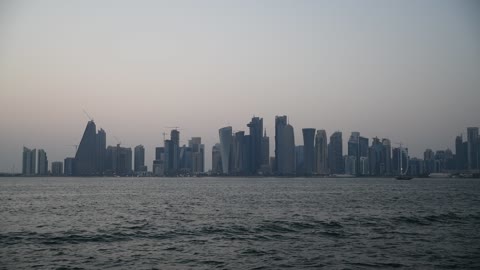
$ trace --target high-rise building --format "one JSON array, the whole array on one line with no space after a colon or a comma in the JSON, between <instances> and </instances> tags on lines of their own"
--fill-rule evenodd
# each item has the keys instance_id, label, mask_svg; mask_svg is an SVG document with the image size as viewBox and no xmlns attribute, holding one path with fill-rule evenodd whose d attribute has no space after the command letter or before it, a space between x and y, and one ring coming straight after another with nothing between
<instances>
[{"instance_id":1,"label":"high-rise building","mask_svg":"<svg viewBox=\"0 0 480 270\"><path fill-rule=\"evenodd\" d=\"M212 174L221 174L223 171L222 166L221 149L221 145L217 143L212 148Z\"/></svg>"},{"instance_id":2,"label":"high-rise building","mask_svg":"<svg viewBox=\"0 0 480 270\"><path fill-rule=\"evenodd\" d=\"M389 139L383 138L382 141L383 148L382 153L382 160L381 164L383 164L382 175L392 175L392 158L391 143Z\"/></svg>"},{"instance_id":3,"label":"high-rise building","mask_svg":"<svg viewBox=\"0 0 480 270\"><path fill-rule=\"evenodd\" d=\"M395 175L406 174L408 171L408 157L407 152L408 154L408 149L400 148L393 148L392 151L392 173ZM401 162L400 163L400 158L402 158Z\"/></svg>"},{"instance_id":4,"label":"high-rise building","mask_svg":"<svg viewBox=\"0 0 480 270\"><path fill-rule=\"evenodd\" d=\"M249 128L250 136L250 146L248 159L249 169L250 169L249 174L256 174L259 170L262 164L262 152L263 118L253 117L250 123L246 124Z\"/></svg>"},{"instance_id":5,"label":"high-rise building","mask_svg":"<svg viewBox=\"0 0 480 270\"><path fill-rule=\"evenodd\" d=\"M57 176L63 175L63 164L60 160L58 163L58 161L56 162L52 162L51 165L51 169L52 175Z\"/></svg>"},{"instance_id":6,"label":"high-rise building","mask_svg":"<svg viewBox=\"0 0 480 270\"><path fill-rule=\"evenodd\" d=\"M477 127L468 127L467 129L468 155L468 169L471 170L480 169L480 167L478 163L478 159L479 153L478 154L479 133L479 128Z\"/></svg>"},{"instance_id":7,"label":"high-rise building","mask_svg":"<svg viewBox=\"0 0 480 270\"><path fill-rule=\"evenodd\" d=\"M96 159L97 173L98 175L102 175L104 173L105 169L106 147L106 135L105 130L101 129L97 131L96 138Z\"/></svg>"},{"instance_id":8,"label":"high-rise building","mask_svg":"<svg viewBox=\"0 0 480 270\"><path fill-rule=\"evenodd\" d=\"M145 167L145 149L143 145L137 145L134 149L134 171L137 172L144 171Z\"/></svg>"},{"instance_id":9,"label":"high-rise building","mask_svg":"<svg viewBox=\"0 0 480 270\"><path fill-rule=\"evenodd\" d=\"M219 129L220 146L220 150L222 165L222 170L223 174L227 174L231 173L231 167L230 169L231 161L232 153L231 153L233 148L232 143L232 128L233 127L230 126Z\"/></svg>"},{"instance_id":10,"label":"high-rise building","mask_svg":"<svg viewBox=\"0 0 480 270\"><path fill-rule=\"evenodd\" d=\"M356 157L353 155L345 155L344 158L344 162L345 174L353 175L357 175L357 169L356 165L357 165Z\"/></svg>"},{"instance_id":11,"label":"high-rise building","mask_svg":"<svg viewBox=\"0 0 480 270\"><path fill-rule=\"evenodd\" d=\"M189 142L189 146L192 150L192 166L191 170L193 174L203 173L204 171L205 150L205 146L201 142L201 138L199 137L192 137L192 138Z\"/></svg>"},{"instance_id":12,"label":"high-rise building","mask_svg":"<svg viewBox=\"0 0 480 270\"><path fill-rule=\"evenodd\" d=\"M305 173L305 153L304 155L305 149L303 145L298 145L296 146L295 147L295 166L296 174L299 175L304 175Z\"/></svg>"},{"instance_id":13,"label":"high-rise building","mask_svg":"<svg viewBox=\"0 0 480 270\"><path fill-rule=\"evenodd\" d=\"M269 141L269 137L267 136L266 129L264 131L264 135L262 138L262 160L262 165L269 165L270 159L270 154Z\"/></svg>"},{"instance_id":14,"label":"high-rise building","mask_svg":"<svg viewBox=\"0 0 480 270\"><path fill-rule=\"evenodd\" d=\"M434 173L435 171L435 156L434 152L430 149L426 149L424 152L424 153L425 173L427 174Z\"/></svg>"},{"instance_id":15,"label":"high-rise building","mask_svg":"<svg viewBox=\"0 0 480 270\"><path fill-rule=\"evenodd\" d=\"M342 132L338 131L335 131L330 137L330 142L328 145L328 156L330 173L335 174L343 174L344 172L344 168L343 147Z\"/></svg>"},{"instance_id":16,"label":"high-rise building","mask_svg":"<svg viewBox=\"0 0 480 270\"><path fill-rule=\"evenodd\" d=\"M246 142L246 138L250 138L245 136L245 132L243 131L238 131L234 134L232 143L233 145L232 149L233 151L232 155L233 159L233 166L232 170L234 174L238 175L242 175L246 173L246 164L248 160L248 156L245 154L249 152L247 148L248 144Z\"/></svg>"},{"instance_id":17,"label":"high-rise building","mask_svg":"<svg viewBox=\"0 0 480 270\"><path fill-rule=\"evenodd\" d=\"M358 132L352 132L348 142L347 155L349 157L354 157L353 159L351 158L350 159L346 160L345 164L347 164L347 161L350 162L355 162L355 166L352 168L356 169L359 165L360 159L360 133ZM346 166L345 169L347 174L352 174L350 169L350 172Z\"/></svg>"},{"instance_id":18,"label":"high-rise building","mask_svg":"<svg viewBox=\"0 0 480 270\"><path fill-rule=\"evenodd\" d=\"M96 160L96 151L97 147L96 140L96 126L93 120L88 122L83 135L75 156L75 161L74 174L82 176L95 175L97 171L96 169L97 165Z\"/></svg>"},{"instance_id":19,"label":"high-rise building","mask_svg":"<svg viewBox=\"0 0 480 270\"><path fill-rule=\"evenodd\" d=\"M179 161L179 153L178 146L171 140L165 140L164 143L164 149L165 153L164 154L165 158L164 165L165 171L165 175L169 176L173 176L176 175L178 169Z\"/></svg>"},{"instance_id":20,"label":"high-rise building","mask_svg":"<svg viewBox=\"0 0 480 270\"><path fill-rule=\"evenodd\" d=\"M66 176L70 176L74 175L74 170L75 158L71 157L68 157L64 159L64 173Z\"/></svg>"},{"instance_id":21,"label":"high-rise building","mask_svg":"<svg viewBox=\"0 0 480 270\"><path fill-rule=\"evenodd\" d=\"M47 175L48 173L48 160L46 152L43 149L39 149L38 152L38 165L37 174L40 175Z\"/></svg>"},{"instance_id":22,"label":"high-rise building","mask_svg":"<svg viewBox=\"0 0 480 270\"><path fill-rule=\"evenodd\" d=\"M108 146L106 150L106 160L105 165L106 169L110 174L121 175L119 176L125 175L129 175L133 172L132 167L132 148L126 148L122 147L118 143L117 146Z\"/></svg>"},{"instance_id":23,"label":"high-rise building","mask_svg":"<svg viewBox=\"0 0 480 270\"><path fill-rule=\"evenodd\" d=\"M324 130L317 130L317 133L315 137L315 171L317 174L324 175L328 174L328 157L327 142L327 138L326 131Z\"/></svg>"},{"instance_id":24,"label":"high-rise building","mask_svg":"<svg viewBox=\"0 0 480 270\"><path fill-rule=\"evenodd\" d=\"M23 147L22 169L22 174L26 176L30 176L35 174L36 166L36 149L30 149L26 147Z\"/></svg>"},{"instance_id":25,"label":"high-rise building","mask_svg":"<svg viewBox=\"0 0 480 270\"><path fill-rule=\"evenodd\" d=\"M276 173L280 175L291 175L295 173L295 149L294 130L292 126L287 123L287 116L276 116L275 121L275 153L276 169Z\"/></svg>"},{"instance_id":26,"label":"high-rise building","mask_svg":"<svg viewBox=\"0 0 480 270\"><path fill-rule=\"evenodd\" d=\"M385 158L383 153L386 153L385 148L384 146L376 136L372 141L372 144L369 149L369 154L368 158L369 164L369 171L370 175L376 176L380 176L385 174Z\"/></svg>"},{"instance_id":27,"label":"high-rise building","mask_svg":"<svg viewBox=\"0 0 480 270\"><path fill-rule=\"evenodd\" d=\"M314 128L303 128L302 131L303 135L304 147L304 174L309 175L313 174L314 172L315 156L315 133L316 129Z\"/></svg>"},{"instance_id":28,"label":"high-rise building","mask_svg":"<svg viewBox=\"0 0 480 270\"><path fill-rule=\"evenodd\" d=\"M462 171L463 170L467 169L467 166L468 154L465 147L466 144L464 144L462 135L456 137L455 144L455 156L456 170ZM468 149L468 144L467 147Z\"/></svg>"}]
</instances>

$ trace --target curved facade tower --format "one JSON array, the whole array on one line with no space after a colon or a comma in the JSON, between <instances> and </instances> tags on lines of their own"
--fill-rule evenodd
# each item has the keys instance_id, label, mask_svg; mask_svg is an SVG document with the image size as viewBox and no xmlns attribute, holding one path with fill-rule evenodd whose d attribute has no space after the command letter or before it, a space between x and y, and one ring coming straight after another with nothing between
<instances>
[{"instance_id":1,"label":"curved facade tower","mask_svg":"<svg viewBox=\"0 0 480 270\"><path fill-rule=\"evenodd\" d=\"M96 168L97 167L96 160L96 152L97 148L96 139L96 126L93 120L88 122L86 127L82 138L75 156L75 164L74 175L95 175L97 171Z\"/></svg>"},{"instance_id":2,"label":"curved facade tower","mask_svg":"<svg viewBox=\"0 0 480 270\"><path fill-rule=\"evenodd\" d=\"M314 171L314 141L315 133L316 129L312 128L305 128L303 129L302 129L304 144L304 173L307 175L311 175Z\"/></svg>"},{"instance_id":3,"label":"curved facade tower","mask_svg":"<svg viewBox=\"0 0 480 270\"><path fill-rule=\"evenodd\" d=\"M220 151L222 163L222 169L224 174L228 174L230 171L230 160L232 145L232 128L233 127L230 126L219 129L220 145Z\"/></svg>"},{"instance_id":4,"label":"curved facade tower","mask_svg":"<svg viewBox=\"0 0 480 270\"><path fill-rule=\"evenodd\" d=\"M318 130L315 137L315 167L314 169L317 174L319 174L323 175L328 174L327 153L327 138L326 131L324 130Z\"/></svg>"}]
</instances>

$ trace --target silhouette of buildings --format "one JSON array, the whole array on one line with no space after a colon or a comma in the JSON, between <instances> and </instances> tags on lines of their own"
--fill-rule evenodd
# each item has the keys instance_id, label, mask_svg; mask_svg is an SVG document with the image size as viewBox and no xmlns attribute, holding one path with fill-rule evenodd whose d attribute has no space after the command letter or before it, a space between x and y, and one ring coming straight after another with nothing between
<instances>
[{"instance_id":1,"label":"silhouette of buildings","mask_svg":"<svg viewBox=\"0 0 480 270\"><path fill-rule=\"evenodd\" d=\"M193 174L203 173L204 172L205 148L204 144L201 143L201 138L199 137L192 137L190 141L189 142L189 146L191 149L192 161L191 170Z\"/></svg>"},{"instance_id":2,"label":"silhouette of buildings","mask_svg":"<svg viewBox=\"0 0 480 270\"><path fill-rule=\"evenodd\" d=\"M71 157L68 157L64 159L64 174L67 176L73 176L74 174L74 170L75 158Z\"/></svg>"},{"instance_id":3,"label":"silhouette of buildings","mask_svg":"<svg viewBox=\"0 0 480 270\"><path fill-rule=\"evenodd\" d=\"M96 169L97 167L96 172L98 175L102 175L104 173L105 169L106 149L106 135L105 130L101 129L97 132L96 139Z\"/></svg>"}]
</instances>

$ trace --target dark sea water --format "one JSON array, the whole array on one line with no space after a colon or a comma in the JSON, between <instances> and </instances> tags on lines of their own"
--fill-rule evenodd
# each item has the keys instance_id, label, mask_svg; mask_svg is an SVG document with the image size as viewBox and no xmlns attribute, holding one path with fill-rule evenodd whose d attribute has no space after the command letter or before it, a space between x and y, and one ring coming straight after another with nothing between
<instances>
[{"instance_id":1,"label":"dark sea water","mask_svg":"<svg viewBox=\"0 0 480 270\"><path fill-rule=\"evenodd\" d=\"M189 179L141 178L0 178L0 269L72 269L302 269L371 269L405 268L410 269L480 269L480 180L454 179L415 179L411 181L398 181L390 179L327 179L211 178Z\"/></svg>"}]
</instances>

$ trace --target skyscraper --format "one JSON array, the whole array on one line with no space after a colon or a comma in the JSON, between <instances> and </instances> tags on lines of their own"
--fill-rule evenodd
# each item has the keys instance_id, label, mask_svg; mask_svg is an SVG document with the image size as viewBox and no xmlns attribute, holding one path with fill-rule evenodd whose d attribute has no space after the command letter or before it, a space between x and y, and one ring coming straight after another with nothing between
<instances>
[{"instance_id":1,"label":"skyscraper","mask_svg":"<svg viewBox=\"0 0 480 270\"><path fill-rule=\"evenodd\" d=\"M97 167L96 158L96 126L93 120L88 122L83 135L77 151L75 157L75 161L74 174L83 176L94 175L96 174L96 165Z\"/></svg>"},{"instance_id":2,"label":"skyscraper","mask_svg":"<svg viewBox=\"0 0 480 270\"><path fill-rule=\"evenodd\" d=\"M455 156L456 170L460 170L458 171L465 170L467 167L467 163L468 155L467 151L468 147L467 145L467 149L465 149L465 145L463 141L463 136L461 135L456 137L455 144Z\"/></svg>"},{"instance_id":3,"label":"skyscraper","mask_svg":"<svg viewBox=\"0 0 480 270\"><path fill-rule=\"evenodd\" d=\"M270 159L270 154L269 141L269 137L267 136L266 129L264 131L264 135L262 138L262 165L269 165Z\"/></svg>"},{"instance_id":4,"label":"skyscraper","mask_svg":"<svg viewBox=\"0 0 480 270\"><path fill-rule=\"evenodd\" d=\"M40 175L47 175L48 173L48 160L46 152L43 149L39 149L38 152L38 165L37 174Z\"/></svg>"},{"instance_id":5,"label":"skyscraper","mask_svg":"<svg viewBox=\"0 0 480 270\"><path fill-rule=\"evenodd\" d=\"M305 156L304 152L305 149L303 145L299 145L295 146L295 171L297 175L304 175L305 173Z\"/></svg>"},{"instance_id":6,"label":"skyscraper","mask_svg":"<svg viewBox=\"0 0 480 270\"><path fill-rule=\"evenodd\" d=\"M315 158L314 160L315 154L314 144L315 138L315 133L316 129L314 128L303 128L302 131L303 135L304 147L304 174L309 175L313 174L314 170Z\"/></svg>"},{"instance_id":7,"label":"skyscraper","mask_svg":"<svg viewBox=\"0 0 480 270\"><path fill-rule=\"evenodd\" d=\"M382 153L382 164L384 164L384 168L382 170L382 175L392 175L392 158L391 143L389 139L383 138L382 141L383 148Z\"/></svg>"},{"instance_id":8,"label":"skyscraper","mask_svg":"<svg viewBox=\"0 0 480 270\"><path fill-rule=\"evenodd\" d=\"M372 144L369 149L369 154L368 158L370 175L376 176L380 176L385 174L385 156L387 152L386 153L384 145L380 142L379 138L375 137L372 141Z\"/></svg>"},{"instance_id":9,"label":"skyscraper","mask_svg":"<svg viewBox=\"0 0 480 270\"><path fill-rule=\"evenodd\" d=\"M335 174L343 174L344 172L344 168L343 147L342 132L338 131L335 131L330 137L330 142L328 145L328 157L329 163L330 173Z\"/></svg>"},{"instance_id":10,"label":"skyscraper","mask_svg":"<svg viewBox=\"0 0 480 270\"><path fill-rule=\"evenodd\" d=\"M250 174L256 174L259 170L262 164L262 148L263 118L253 117L250 123L246 124L249 128L250 136L250 145L248 162L249 164Z\"/></svg>"},{"instance_id":11,"label":"skyscraper","mask_svg":"<svg viewBox=\"0 0 480 270\"><path fill-rule=\"evenodd\" d=\"M277 174L282 175L291 175L295 173L295 149L294 130L292 126L287 123L287 116L276 116L275 123L275 158L276 164Z\"/></svg>"},{"instance_id":12,"label":"skyscraper","mask_svg":"<svg viewBox=\"0 0 480 270\"><path fill-rule=\"evenodd\" d=\"M144 171L145 167L145 149L143 145L137 145L134 149L134 170L135 172Z\"/></svg>"},{"instance_id":13,"label":"skyscraper","mask_svg":"<svg viewBox=\"0 0 480 270\"><path fill-rule=\"evenodd\" d=\"M223 170L222 167L221 149L221 145L217 143L212 148L212 173L215 174L221 174Z\"/></svg>"},{"instance_id":14,"label":"skyscraper","mask_svg":"<svg viewBox=\"0 0 480 270\"><path fill-rule=\"evenodd\" d=\"M479 169L478 158L478 154L479 132L479 128L477 127L469 127L467 128L468 156L468 169L471 170Z\"/></svg>"},{"instance_id":15,"label":"skyscraper","mask_svg":"<svg viewBox=\"0 0 480 270\"><path fill-rule=\"evenodd\" d=\"M22 174L26 176L30 176L35 174L36 164L36 149L31 149L24 147L23 146L22 170Z\"/></svg>"},{"instance_id":16,"label":"skyscraper","mask_svg":"<svg viewBox=\"0 0 480 270\"><path fill-rule=\"evenodd\" d=\"M323 175L328 174L328 169L327 138L326 131L324 130L318 130L316 135L315 138L315 172L318 174Z\"/></svg>"},{"instance_id":17,"label":"skyscraper","mask_svg":"<svg viewBox=\"0 0 480 270\"><path fill-rule=\"evenodd\" d=\"M347 151L348 159L345 163L345 169L347 174L357 175L356 174L356 167L357 169L359 164L360 158L360 133L358 132L352 132L348 142L348 147ZM347 161L349 166L350 167L348 171L347 170ZM350 166L351 161L352 162L354 163L354 165Z\"/></svg>"},{"instance_id":18,"label":"skyscraper","mask_svg":"<svg viewBox=\"0 0 480 270\"><path fill-rule=\"evenodd\" d=\"M220 151L222 164L222 168L223 174L227 174L231 173L231 167L230 169L231 162L232 142L232 128L233 127L230 126L219 129L220 147Z\"/></svg>"},{"instance_id":19,"label":"skyscraper","mask_svg":"<svg viewBox=\"0 0 480 270\"><path fill-rule=\"evenodd\" d=\"M120 175L128 175L132 173L132 148L127 148L121 147L119 143L115 146L108 146L106 150L106 170L111 174Z\"/></svg>"},{"instance_id":20,"label":"skyscraper","mask_svg":"<svg viewBox=\"0 0 480 270\"><path fill-rule=\"evenodd\" d=\"M97 173L98 175L102 175L104 173L105 169L106 147L106 135L105 130L101 129L97 131L96 140L96 159Z\"/></svg>"},{"instance_id":21,"label":"skyscraper","mask_svg":"<svg viewBox=\"0 0 480 270\"><path fill-rule=\"evenodd\" d=\"M189 142L189 146L192 150L192 173L196 174L205 172L204 171L205 147L201 142L201 138L199 137L192 137L192 138Z\"/></svg>"},{"instance_id":22,"label":"skyscraper","mask_svg":"<svg viewBox=\"0 0 480 270\"><path fill-rule=\"evenodd\" d=\"M247 167L245 165L248 160L246 153L248 153L247 149L247 145L245 141L246 136L244 131L238 131L234 133L232 145L233 144L232 150L233 150L232 156L233 158L233 166L232 170L234 174L239 175L245 174L246 172L245 168Z\"/></svg>"}]
</instances>

